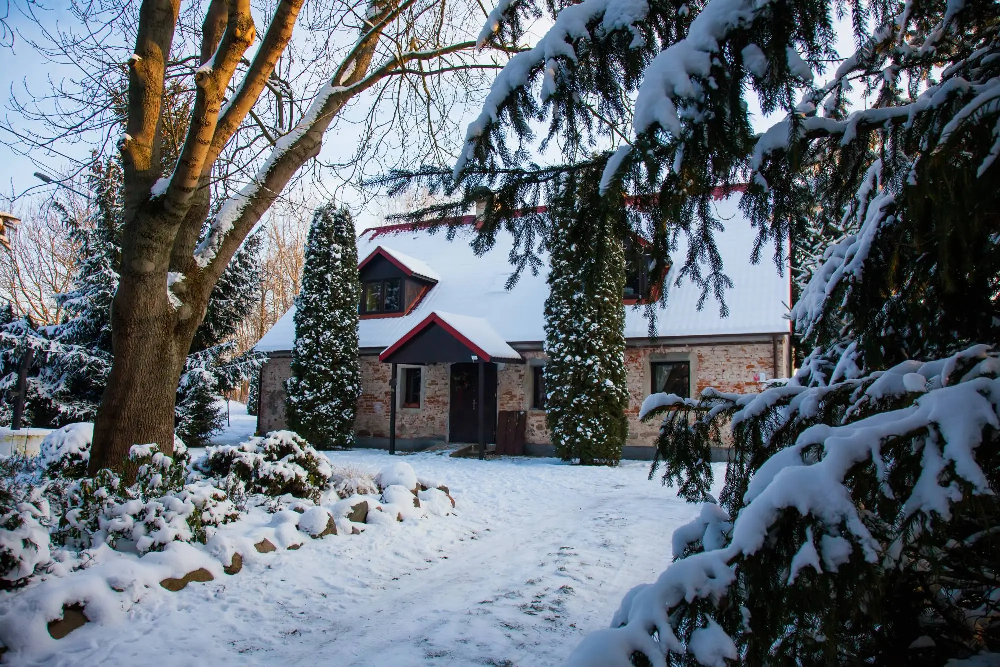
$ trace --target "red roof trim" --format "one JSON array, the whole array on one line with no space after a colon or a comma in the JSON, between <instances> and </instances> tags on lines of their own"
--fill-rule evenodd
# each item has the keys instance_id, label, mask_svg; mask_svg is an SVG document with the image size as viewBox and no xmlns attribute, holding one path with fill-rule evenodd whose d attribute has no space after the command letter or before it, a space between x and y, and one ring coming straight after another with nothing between
<instances>
[{"instance_id":1,"label":"red roof trim","mask_svg":"<svg viewBox=\"0 0 1000 667\"><path fill-rule=\"evenodd\" d=\"M379 361L383 362L390 356L399 350L417 334L433 324L437 324L467 347L484 361L488 362L492 361L492 357L453 327L446 322L435 313L431 314L415 326L391 346L379 354Z\"/></svg>"},{"instance_id":2,"label":"red roof trim","mask_svg":"<svg viewBox=\"0 0 1000 667\"><path fill-rule=\"evenodd\" d=\"M359 272L371 261L377 256L384 258L405 273L408 277L414 277L437 284L437 280L416 272L393 256L380 245L374 250L358 265Z\"/></svg>"}]
</instances>

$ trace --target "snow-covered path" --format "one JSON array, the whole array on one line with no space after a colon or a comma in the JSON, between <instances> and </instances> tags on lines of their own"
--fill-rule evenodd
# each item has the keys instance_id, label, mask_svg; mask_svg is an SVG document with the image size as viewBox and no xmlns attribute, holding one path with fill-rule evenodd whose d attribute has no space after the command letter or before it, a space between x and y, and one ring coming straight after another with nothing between
<instances>
[{"instance_id":1,"label":"snow-covered path","mask_svg":"<svg viewBox=\"0 0 1000 667\"><path fill-rule=\"evenodd\" d=\"M606 625L625 591L639 583L652 580L669 562L672 528L693 518L695 510L648 476L648 463L627 462L617 469L571 467L550 459L511 459L483 462L428 453L404 457L420 475L447 483L458 502L457 515L368 528L364 535L330 537L305 544L301 549L259 556L238 575L206 584L192 584L176 595L159 591L133 608L126 623L111 627L85 627L62 640L59 655L36 656L32 664L85 665L314 665L357 666L464 665L559 666L586 632ZM377 470L391 460L386 453L360 450L330 454L335 463L357 463Z\"/></svg>"}]
</instances>

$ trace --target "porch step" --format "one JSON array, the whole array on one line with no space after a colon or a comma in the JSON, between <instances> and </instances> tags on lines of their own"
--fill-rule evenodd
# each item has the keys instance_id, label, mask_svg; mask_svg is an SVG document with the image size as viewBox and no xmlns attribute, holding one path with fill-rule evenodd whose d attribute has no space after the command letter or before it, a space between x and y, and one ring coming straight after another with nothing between
<instances>
[{"instance_id":1,"label":"porch step","mask_svg":"<svg viewBox=\"0 0 1000 667\"><path fill-rule=\"evenodd\" d=\"M469 444L460 447L451 454L452 457L469 458L479 458L479 448L478 444ZM488 457L495 454L496 448L496 444L486 444L486 456Z\"/></svg>"}]
</instances>

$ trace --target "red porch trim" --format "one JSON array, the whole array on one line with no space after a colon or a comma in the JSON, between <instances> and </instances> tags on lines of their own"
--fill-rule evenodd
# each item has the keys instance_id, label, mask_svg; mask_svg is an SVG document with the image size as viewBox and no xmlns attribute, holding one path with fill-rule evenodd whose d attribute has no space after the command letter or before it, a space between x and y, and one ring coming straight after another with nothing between
<instances>
[{"instance_id":1,"label":"red porch trim","mask_svg":"<svg viewBox=\"0 0 1000 667\"><path fill-rule=\"evenodd\" d=\"M456 329L446 322L435 313L431 313L428 317L416 325L395 343L379 354L379 361L383 362L397 351L417 334L432 324L437 324L477 355L482 361L491 362L493 358Z\"/></svg>"}]
</instances>

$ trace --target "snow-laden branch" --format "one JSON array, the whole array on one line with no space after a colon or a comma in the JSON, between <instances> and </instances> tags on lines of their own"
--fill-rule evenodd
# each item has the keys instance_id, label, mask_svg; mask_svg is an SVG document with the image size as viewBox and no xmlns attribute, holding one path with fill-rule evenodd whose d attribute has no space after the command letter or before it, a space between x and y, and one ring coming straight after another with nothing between
<instances>
[{"instance_id":1,"label":"snow-laden branch","mask_svg":"<svg viewBox=\"0 0 1000 667\"><path fill-rule=\"evenodd\" d=\"M905 407L876 413L853 422L814 425L802 431L793 446L778 451L758 469L744 495L745 506L731 523L725 512L709 502L696 522L680 528L674 539L675 557L700 539L704 551L676 560L654 583L636 587L627 593L609 628L590 634L570 657L567 667L630 667L633 652L642 653L654 666L665 666L668 654L690 651L701 665L719 665L738 657L734 640L711 619L682 642L671 619L680 607L700 599L717 605L727 596L743 560L764 550L771 529L786 512L794 511L808 526L804 541L788 566L785 585L793 587L805 567L832 573L858 557L870 567L894 568L893 556L908 539L907 520L914 515L951 520L952 506L963 498L963 487L975 494L993 494L975 455L987 431L1000 429L1000 356L981 344L953 356L926 363L909 361L883 372L837 386L803 387L794 379L785 387L776 387L756 395L737 397L734 425L759 414L763 406L787 406L774 413L780 421L814 419L825 397L843 387L856 402L912 399ZM878 516L879 525L894 526L898 534L887 544L875 539L868 526L871 510L861 508L850 492L850 476L861 466L872 464L877 478L884 481L888 462L897 461L903 448L923 460L917 482L900 497L895 516Z\"/></svg>"},{"instance_id":2,"label":"snow-laden branch","mask_svg":"<svg viewBox=\"0 0 1000 667\"><path fill-rule=\"evenodd\" d=\"M473 41L457 43L435 49L404 52L386 61L366 76L366 71L353 69L346 76L349 83L342 86L345 75L340 72L318 92L306 112L291 131L277 139L269 155L250 182L226 201L215 216L205 237L194 250L194 258L199 267L205 268L214 259L230 231L243 221L251 204L262 198L274 199L294 170L312 155L291 159L292 152L310 139L316 145L308 147L307 152L314 153L318 151L322 135L340 110L350 99L371 87L386 77L397 74L410 62L436 59L475 46ZM297 162L293 169L284 164L290 161Z\"/></svg>"},{"instance_id":3,"label":"snow-laden branch","mask_svg":"<svg viewBox=\"0 0 1000 667\"><path fill-rule=\"evenodd\" d=\"M455 164L453 174L457 179L472 157L476 139L482 135L490 124L498 122L499 109L512 93L528 84L536 72L544 66L541 95L544 102L555 92L556 59L562 57L575 62L578 58L572 42L592 38L587 25L600 17L597 30L604 34L621 29L628 29L638 36L637 24L646 18L650 9L646 0L584 0L579 4L569 6L560 11L551 27L532 49L515 55L497 75L485 100L479 116L469 124L466 134L465 147ZM502 14L509 8L512 0L502 0L490 14L477 42L481 46L498 29Z\"/></svg>"}]
</instances>

